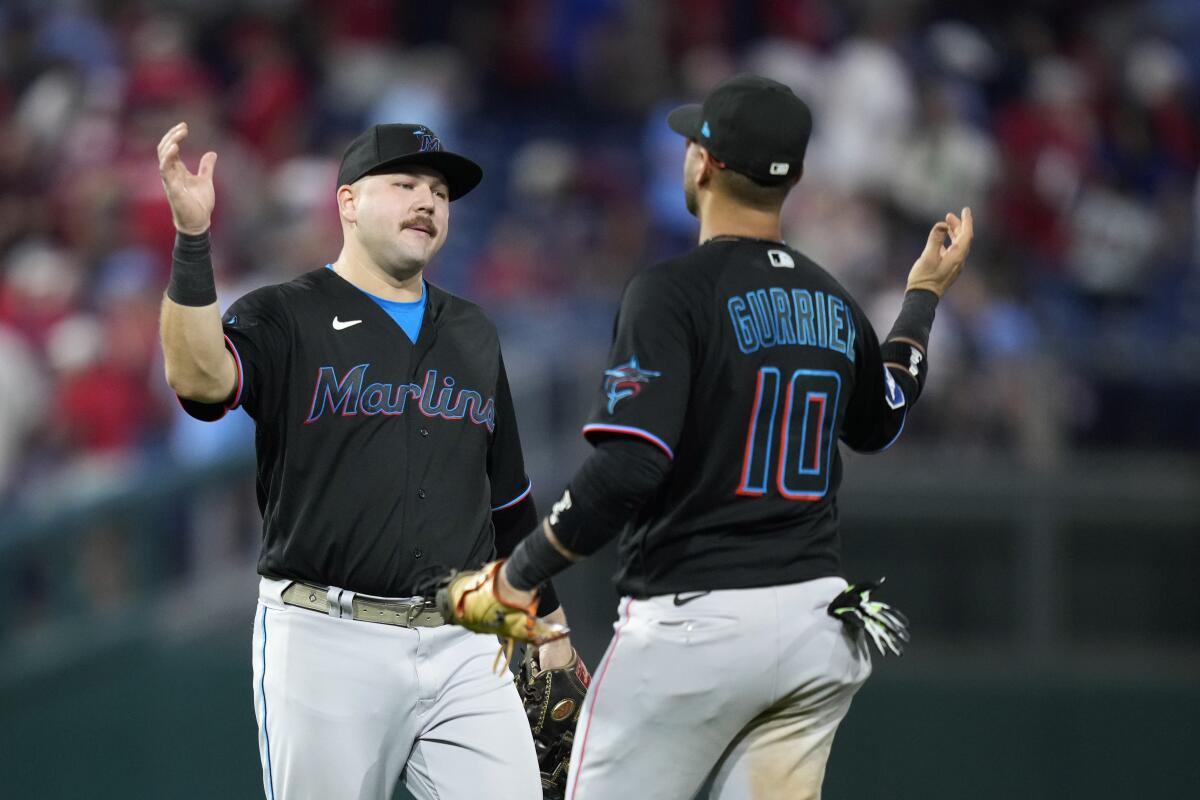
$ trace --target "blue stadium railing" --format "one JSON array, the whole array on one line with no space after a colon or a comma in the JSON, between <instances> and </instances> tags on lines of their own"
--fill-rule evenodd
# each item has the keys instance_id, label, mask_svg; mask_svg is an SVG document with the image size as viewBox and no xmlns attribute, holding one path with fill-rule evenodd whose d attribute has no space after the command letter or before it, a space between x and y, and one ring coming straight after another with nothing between
<instances>
[{"instance_id":1,"label":"blue stadium railing","mask_svg":"<svg viewBox=\"0 0 1200 800\"><path fill-rule=\"evenodd\" d=\"M247 504L245 487L253 482L253 452L207 464L186 466L163 463L131 471L102 494L75 500L61 500L52 507L9 511L0 523L0 690L18 684L20 679L74 660L88 658L111 645L147 634L143 620L167 590L188 580L197 561L197 504L235 507ZM240 518L250 527L257 509L249 509ZM251 530L240 532L244 538L255 534Z\"/></svg>"}]
</instances>

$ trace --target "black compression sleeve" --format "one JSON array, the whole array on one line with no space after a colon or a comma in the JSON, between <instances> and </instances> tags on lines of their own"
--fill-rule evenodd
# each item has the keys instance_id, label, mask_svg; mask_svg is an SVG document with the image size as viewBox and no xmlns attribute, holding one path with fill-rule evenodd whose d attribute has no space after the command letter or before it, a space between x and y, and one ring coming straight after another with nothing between
<instances>
[{"instance_id":1,"label":"black compression sleeve","mask_svg":"<svg viewBox=\"0 0 1200 800\"><path fill-rule=\"evenodd\" d=\"M179 305L200 307L210 305L217 301L211 256L209 235L207 231L201 234L194 235L177 232L172 259L171 275L166 293L168 298Z\"/></svg>"},{"instance_id":2,"label":"black compression sleeve","mask_svg":"<svg viewBox=\"0 0 1200 800\"><path fill-rule=\"evenodd\" d=\"M664 453L654 446L638 439L618 436L601 442L577 472L563 496L554 506L548 518L549 526L558 542L570 552L583 556L593 553L615 536L642 503L652 495L667 474L671 464ZM518 545L509 561L507 575L517 589L531 588L566 568L571 562L549 543L539 528Z\"/></svg>"},{"instance_id":3,"label":"black compression sleeve","mask_svg":"<svg viewBox=\"0 0 1200 800\"><path fill-rule=\"evenodd\" d=\"M899 315L887 339L880 347L881 357L896 380L902 385L910 405L916 402L924 387L928 369L928 342L939 298L931 291L918 289L907 292Z\"/></svg>"},{"instance_id":4,"label":"black compression sleeve","mask_svg":"<svg viewBox=\"0 0 1200 800\"><path fill-rule=\"evenodd\" d=\"M932 291L917 289L906 292L901 310L891 331L886 338L886 342L901 338L909 339L919 344L922 350L927 350L930 333L939 299Z\"/></svg>"},{"instance_id":5,"label":"black compression sleeve","mask_svg":"<svg viewBox=\"0 0 1200 800\"><path fill-rule=\"evenodd\" d=\"M662 482L670 468L670 460L660 449L642 440L624 436L616 436L599 444L571 481L569 491L572 501L568 508L560 510L561 500L549 518L551 528L561 545L573 553L588 555L598 550L618 533L641 505L650 497Z\"/></svg>"},{"instance_id":6,"label":"black compression sleeve","mask_svg":"<svg viewBox=\"0 0 1200 800\"><path fill-rule=\"evenodd\" d=\"M511 585L520 591L529 591L544 583L548 586L550 577L566 569L573 562L553 547L539 526L517 546L505 567L506 575Z\"/></svg>"}]
</instances>

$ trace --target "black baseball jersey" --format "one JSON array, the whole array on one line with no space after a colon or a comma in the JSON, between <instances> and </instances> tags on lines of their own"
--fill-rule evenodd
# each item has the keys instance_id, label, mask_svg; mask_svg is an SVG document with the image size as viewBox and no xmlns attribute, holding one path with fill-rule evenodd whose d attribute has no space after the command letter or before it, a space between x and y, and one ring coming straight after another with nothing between
<instances>
[{"instance_id":1,"label":"black baseball jersey","mask_svg":"<svg viewBox=\"0 0 1200 800\"><path fill-rule=\"evenodd\" d=\"M882 363L876 334L856 303L834 278L800 253L778 242L732 237L713 240L683 256L643 270L627 285L616 322L610 367L605 373L599 402L583 432L591 441L618 434L638 437L661 449L673 461L665 480L622 533L619 544L618 588L633 596L783 584L837 574L839 567L837 493L842 471L837 439L864 452L886 448L901 430L907 406L903 390Z\"/></svg>"},{"instance_id":2,"label":"black baseball jersey","mask_svg":"<svg viewBox=\"0 0 1200 800\"><path fill-rule=\"evenodd\" d=\"M416 344L370 297L328 268L322 267L287 283L260 288L235 301L223 318L224 332L239 369L239 386L229 407L242 406L256 422L257 494L264 521L259 573L385 596L416 595L424 579L453 568L475 567L494 555L493 512L531 501L511 396L495 328L478 307L428 283L425 315ZM185 402L185 408L198 418L215 418L224 409Z\"/></svg>"}]
</instances>

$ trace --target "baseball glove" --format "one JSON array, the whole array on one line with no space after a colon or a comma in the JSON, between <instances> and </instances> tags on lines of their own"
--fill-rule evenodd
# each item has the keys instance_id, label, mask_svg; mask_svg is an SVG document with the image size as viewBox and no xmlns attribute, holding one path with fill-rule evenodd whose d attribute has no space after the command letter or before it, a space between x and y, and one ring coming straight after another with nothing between
<instances>
[{"instance_id":1,"label":"baseball glove","mask_svg":"<svg viewBox=\"0 0 1200 800\"><path fill-rule=\"evenodd\" d=\"M899 657L910 638L908 630L909 621L903 613L882 601L871 600L871 592L877 589L885 581L882 577L878 582L869 581L851 584L827 606L828 613L856 632L865 630L881 654L885 656L889 650Z\"/></svg>"},{"instance_id":2,"label":"baseball glove","mask_svg":"<svg viewBox=\"0 0 1200 800\"><path fill-rule=\"evenodd\" d=\"M547 622L536 615L537 599L525 608L505 602L498 596L496 584L497 574L504 562L500 560L485 564L481 569L450 573L436 595L438 608L446 622L480 633L493 634L510 643L515 641L540 645L566 636L569 630L564 626Z\"/></svg>"},{"instance_id":3,"label":"baseball glove","mask_svg":"<svg viewBox=\"0 0 1200 800\"><path fill-rule=\"evenodd\" d=\"M517 688L530 723L539 765L544 800L562 800L565 794L570 758L575 732L591 677L581 658L575 653L570 663L560 668L541 670L539 664L535 646L526 648L526 654L517 678Z\"/></svg>"}]
</instances>

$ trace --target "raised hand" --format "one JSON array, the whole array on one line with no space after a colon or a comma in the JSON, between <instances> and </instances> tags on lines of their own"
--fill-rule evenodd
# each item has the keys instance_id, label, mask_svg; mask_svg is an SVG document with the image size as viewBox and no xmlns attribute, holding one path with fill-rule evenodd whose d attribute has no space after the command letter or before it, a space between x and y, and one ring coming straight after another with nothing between
<instances>
[{"instance_id":1,"label":"raised hand","mask_svg":"<svg viewBox=\"0 0 1200 800\"><path fill-rule=\"evenodd\" d=\"M973 238L973 220L970 208L964 207L961 219L952 213L947 214L945 220L935 224L930 232L925 249L914 264L908 278L907 290L924 289L934 292L939 298L953 284L964 266ZM948 236L951 244L945 244Z\"/></svg>"},{"instance_id":2,"label":"raised hand","mask_svg":"<svg viewBox=\"0 0 1200 800\"><path fill-rule=\"evenodd\" d=\"M204 233L209 227L215 202L213 174L217 156L215 152L206 152L202 157L196 174L189 172L181 157L181 145L188 132L188 125L182 122L171 128L164 136L157 147L160 175L171 210L174 223L177 231L189 234Z\"/></svg>"}]
</instances>

